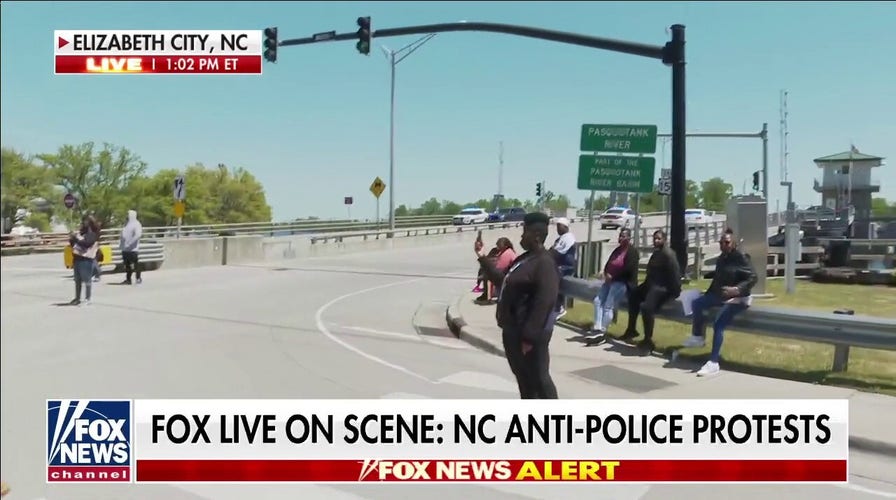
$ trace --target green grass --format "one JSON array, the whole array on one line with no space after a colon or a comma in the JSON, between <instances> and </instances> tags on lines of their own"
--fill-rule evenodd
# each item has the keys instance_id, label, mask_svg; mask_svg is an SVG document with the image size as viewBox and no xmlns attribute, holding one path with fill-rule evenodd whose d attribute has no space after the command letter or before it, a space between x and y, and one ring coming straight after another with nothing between
<instances>
[{"instance_id":1,"label":"green grass","mask_svg":"<svg viewBox=\"0 0 896 500\"><path fill-rule=\"evenodd\" d=\"M823 344L782 339L728 330L722 350L722 369L814 383L841 386L896 395L896 352L861 348L851 348L847 372L831 373L834 347ZM808 281L797 281L796 294L786 295L783 280L776 279L766 281L766 292L775 296L768 299L754 299L753 305L793 307L829 312L838 309L853 309L855 314L896 318L896 288L891 287L813 283ZM664 353L680 348L681 343L690 333L690 325L667 320L657 319L653 338L658 351ZM589 327L593 321L593 306L590 302L577 301L562 321L577 327ZM679 358L704 361L710 350L710 341L705 348L681 348ZM622 335L628 320L628 314L620 309L618 322L610 327L611 335ZM706 289L707 281L688 284L685 288ZM642 322L638 320L638 329L642 332Z\"/></svg>"}]
</instances>

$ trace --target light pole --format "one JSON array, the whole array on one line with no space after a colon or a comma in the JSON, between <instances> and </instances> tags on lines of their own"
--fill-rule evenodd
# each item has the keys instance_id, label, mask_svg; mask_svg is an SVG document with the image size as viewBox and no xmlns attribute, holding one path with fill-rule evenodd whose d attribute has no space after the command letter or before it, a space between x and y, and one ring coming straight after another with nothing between
<instances>
[{"instance_id":1,"label":"light pole","mask_svg":"<svg viewBox=\"0 0 896 500\"><path fill-rule=\"evenodd\" d=\"M388 184L389 192L389 230L395 230L395 196L394 198L395 187L394 138L395 122L395 85L396 65L424 44L437 35L435 33L431 33L394 52L383 45L381 47L391 67L390 102L390 148L389 171L389 180Z\"/></svg>"}]
</instances>

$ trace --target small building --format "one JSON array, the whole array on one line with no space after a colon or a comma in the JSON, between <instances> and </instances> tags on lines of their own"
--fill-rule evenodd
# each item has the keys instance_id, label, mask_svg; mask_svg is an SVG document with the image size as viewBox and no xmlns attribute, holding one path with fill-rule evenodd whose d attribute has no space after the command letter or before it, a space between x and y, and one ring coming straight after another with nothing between
<instances>
[{"instance_id":1,"label":"small building","mask_svg":"<svg viewBox=\"0 0 896 500\"><path fill-rule=\"evenodd\" d=\"M814 181L814 190L822 195L821 205L838 212L850 207L854 208L854 216L856 220L866 220L870 218L872 194L880 192L880 182L872 173L872 169L883 165L884 158L877 156L861 153L854 147L848 151L814 159L817 167L823 170L820 181L817 177Z\"/></svg>"}]
</instances>

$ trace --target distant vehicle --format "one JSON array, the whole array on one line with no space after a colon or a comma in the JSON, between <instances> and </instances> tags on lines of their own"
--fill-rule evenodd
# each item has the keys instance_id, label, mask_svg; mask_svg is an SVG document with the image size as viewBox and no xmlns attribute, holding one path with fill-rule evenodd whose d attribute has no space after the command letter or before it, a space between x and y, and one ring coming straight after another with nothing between
<instances>
[{"instance_id":1,"label":"distant vehicle","mask_svg":"<svg viewBox=\"0 0 896 500\"><path fill-rule=\"evenodd\" d=\"M620 207L613 207L602 213L598 219L600 224L601 229L606 229L611 228L616 229L625 228L634 229L636 218L639 225L643 222L643 218L630 208Z\"/></svg>"},{"instance_id":2,"label":"distant vehicle","mask_svg":"<svg viewBox=\"0 0 896 500\"><path fill-rule=\"evenodd\" d=\"M687 209L685 212L685 221L686 225L689 230L701 225L704 225L712 220L705 209Z\"/></svg>"},{"instance_id":3,"label":"distant vehicle","mask_svg":"<svg viewBox=\"0 0 896 500\"><path fill-rule=\"evenodd\" d=\"M503 208L489 214L488 221L493 222L503 222L522 221L527 213L525 209L521 207L514 207L510 208Z\"/></svg>"},{"instance_id":4,"label":"distant vehicle","mask_svg":"<svg viewBox=\"0 0 896 500\"><path fill-rule=\"evenodd\" d=\"M486 210L479 208L465 208L458 215L453 216L452 221L454 225L466 225L483 223L488 221L489 215Z\"/></svg>"}]
</instances>

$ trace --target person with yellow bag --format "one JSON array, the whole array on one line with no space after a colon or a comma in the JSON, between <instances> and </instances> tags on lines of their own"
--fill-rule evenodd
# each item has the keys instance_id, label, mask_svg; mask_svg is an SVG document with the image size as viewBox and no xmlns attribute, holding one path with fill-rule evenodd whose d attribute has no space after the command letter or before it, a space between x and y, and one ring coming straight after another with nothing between
<instances>
[{"instance_id":1,"label":"person with yellow bag","mask_svg":"<svg viewBox=\"0 0 896 500\"><path fill-rule=\"evenodd\" d=\"M96 220L90 215L84 217L79 231L71 234L70 241L73 259L75 290L75 298L69 303L74 306L82 304L81 298L82 284L85 288L84 305L89 304L92 297L92 283L97 252L99 248L99 230Z\"/></svg>"}]
</instances>

